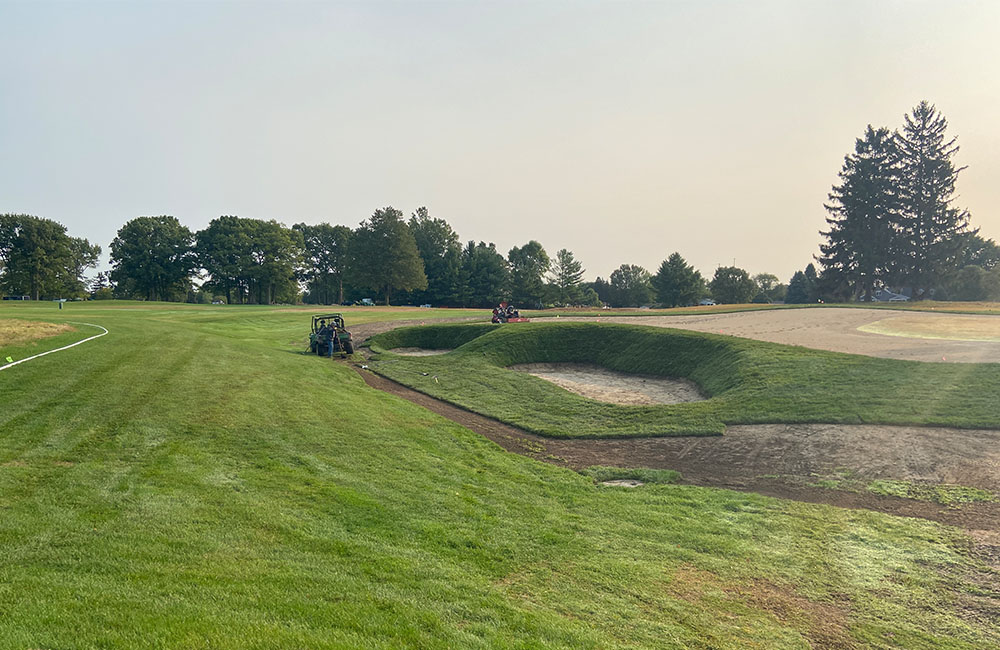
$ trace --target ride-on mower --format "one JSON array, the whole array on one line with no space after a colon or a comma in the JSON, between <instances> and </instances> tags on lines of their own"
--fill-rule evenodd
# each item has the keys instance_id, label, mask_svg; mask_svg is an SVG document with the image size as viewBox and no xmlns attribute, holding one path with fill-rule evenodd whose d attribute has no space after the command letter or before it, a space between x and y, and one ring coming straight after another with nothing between
<instances>
[{"instance_id":1,"label":"ride-on mower","mask_svg":"<svg viewBox=\"0 0 1000 650\"><path fill-rule=\"evenodd\" d=\"M345 329L345 324L342 314L338 313L313 315L310 337L310 351L321 356L328 356L332 357L334 352L339 352L342 358L354 353L354 348L351 333Z\"/></svg>"}]
</instances>

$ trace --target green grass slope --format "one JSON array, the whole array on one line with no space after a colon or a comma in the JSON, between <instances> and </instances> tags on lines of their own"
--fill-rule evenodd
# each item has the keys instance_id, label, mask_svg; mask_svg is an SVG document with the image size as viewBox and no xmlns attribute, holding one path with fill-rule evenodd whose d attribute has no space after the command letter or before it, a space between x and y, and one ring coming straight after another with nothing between
<instances>
[{"instance_id":1,"label":"green grass slope","mask_svg":"<svg viewBox=\"0 0 1000 650\"><path fill-rule=\"evenodd\" d=\"M726 424L779 423L863 423L935 425L977 428L1000 428L1000 364L937 364L881 359L801 348L717 335L642 326L588 323L542 323L497 327L449 325L403 328L373 338L373 350L383 352L372 365L379 373L421 391L534 432L555 437L600 437L722 433ZM693 379L711 399L674 405L624 406L603 403L577 396L542 379L506 369L510 365L534 362L591 363L622 372ZM385 353L385 348L414 345L433 337L441 348L456 347L451 353L432 357L403 357Z\"/></svg>"},{"instance_id":2,"label":"green grass slope","mask_svg":"<svg viewBox=\"0 0 1000 650\"><path fill-rule=\"evenodd\" d=\"M996 611L995 573L971 556L959 532L931 523L685 486L652 485L636 490L597 487L590 478L504 452L492 443L417 406L366 387L353 370L336 362L302 354L308 319L280 310L75 304L66 315L38 306L11 309L26 318L83 320L104 325L111 335L0 373L0 648L804 648L809 647L998 648L1000 633L986 616Z\"/></svg>"}]
</instances>

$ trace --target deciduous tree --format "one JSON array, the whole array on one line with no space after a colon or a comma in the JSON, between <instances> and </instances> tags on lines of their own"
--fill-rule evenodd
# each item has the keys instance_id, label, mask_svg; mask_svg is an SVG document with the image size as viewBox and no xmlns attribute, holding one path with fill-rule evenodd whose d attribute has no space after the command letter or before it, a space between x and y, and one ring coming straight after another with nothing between
<instances>
[{"instance_id":1,"label":"deciduous tree","mask_svg":"<svg viewBox=\"0 0 1000 650\"><path fill-rule=\"evenodd\" d=\"M720 304L737 304L748 303L752 301L758 290L757 286L746 271L737 267L718 267L709 286L714 300Z\"/></svg>"},{"instance_id":2,"label":"deciduous tree","mask_svg":"<svg viewBox=\"0 0 1000 650\"><path fill-rule=\"evenodd\" d=\"M111 279L117 285L119 293L129 297L139 296L147 300L183 300L186 296L196 265L193 233L173 216L143 216L131 220L121 227L111 245L110 259L112 266Z\"/></svg>"}]
</instances>

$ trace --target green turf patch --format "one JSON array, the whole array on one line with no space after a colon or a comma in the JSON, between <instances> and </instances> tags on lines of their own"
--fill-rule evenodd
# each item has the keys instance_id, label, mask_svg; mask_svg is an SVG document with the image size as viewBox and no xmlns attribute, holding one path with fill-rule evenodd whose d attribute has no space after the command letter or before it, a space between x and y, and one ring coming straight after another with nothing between
<instances>
[{"instance_id":1,"label":"green turf patch","mask_svg":"<svg viewBox=\"0 0 1000 650\"><path fill-rule=\"evenodd\" d=\"M679 472L671 470L644 468L627 468L604 466L592 466L581 470L581 474L592 477L597 483L613 480L631 479L650 484L671 484L678 483L682 478Z\"/></svg>"},{"instance_id":2,"label":"green turf patch","mask_svg":"<svg viewBox=\"0 0 1000 650\"><path fill-rule=\"evenodd\" d=\"M423 392L536 433L554 437L603 437L720 434L727 424L782 423L869 423L993 428L1000 426L1000 366L996 364L936 364L882 359L806 349L713 334L627 325L588 323L533 323L498 327L457 325L402 329L373 338L373 349L419 345L430 340L438 347L454 347L450 354L434 357L377 356L370 366L377 372ZM621 372L664 377L681 377L692 381L711 398L701 402L651 406L622 406L594 401L569 392L539 378L506 369L510 365L537 362L590 363Z\"/></svg>"},{"instance_id":3,"label":"green turf patch","mask_svg":"<svg viewBox=\"0 0 1000 650\"><path fill-rule=\"evenodd\" d=\"M987 490L966 486L934 483L927 481L910 481L887 479L864 480L857 477L850 469L839 469L830 475L804 477L772 475L768 478L778 478L791 483L858 493L867 492L880 495L930 502L950 507L959 507L966 504L996 502L999 496Z\"/></svg>"},{"instance_id":4,"label":"green turf patch","mask_svg":"<svg viewBox=\"0 0 1000 650\"><path fill-rule=\"evenodd\" d=\"M1000 645L995 616L1000 598L981 585L996 585L997 574L968 551L969 541L958 531L934 523L683 485L635 490L597 490L589 476L501 451L494 443L411 403L368 388L347 364L301 353L310 315L281 309L114 303L69 305L71 319L104 324L113 334L0 373L0 554L4 559L0 594L0 646L15 648L551 648L786 649L846 647L983 649ZM0 310L35 320L53 317L52 305L39 304Z\"/></svg>"}]
</instances>

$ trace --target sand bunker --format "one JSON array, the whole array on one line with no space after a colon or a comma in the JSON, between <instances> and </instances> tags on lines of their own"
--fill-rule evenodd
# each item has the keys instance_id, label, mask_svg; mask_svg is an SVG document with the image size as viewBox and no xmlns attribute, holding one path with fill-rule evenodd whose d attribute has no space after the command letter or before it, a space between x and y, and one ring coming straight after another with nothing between
<instances>
[{"instance_id":1,"label":"sand bunker","mask_svg":"<svg viewBox=\"0 0 1000 650\"><path fill-rule=\"evenodd\" d=\"M626 374L587 364L559 363L516 364L509 369L527 373L551 382L567 390L586 397L604 402L627 405L643 405L670 404L703 400L707 399L694 383L688 380Z\"/></svg>"},{"instance_id":2,"label":"sand bunker","mask_svg":"<svg viewBox=\"0 0 1000 650\"><path fill-rule=\"evenodd\" d=\"M427 349L412 347L404 347L402 348L396 348L391 350L392 353L404 356L431 356L443 354L452 351L448 349Z\"/></svg>"},{"instance_id":3,"label":"sand bunker","mask_svg":"<svg viewBox=\"0 0 1000 650\"><path fill-rule=\"evenodd\" d=\"M599 484L606 486L620 487L633 488L642 486L644 483L635 479L614 479L612 480L603 481Z\"/></svg>"}]
</instances>

